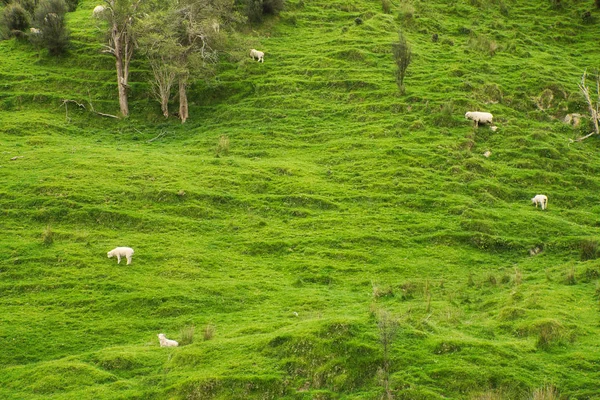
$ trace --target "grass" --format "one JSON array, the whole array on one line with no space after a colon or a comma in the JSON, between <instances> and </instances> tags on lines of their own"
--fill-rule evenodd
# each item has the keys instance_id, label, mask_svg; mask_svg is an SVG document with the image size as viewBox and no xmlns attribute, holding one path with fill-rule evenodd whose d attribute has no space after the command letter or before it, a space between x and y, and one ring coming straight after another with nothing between
<instances>
[{"instance_id":1,"label":"grass","mask_svg":"<svg viewBox=\"0 0 600 400\"><path fill-rule=\"evenodd\" d=\"M581 19L591 5L564 1L561 9L531 1L390 2L389 13L380 0L289 1L283 14L246 33L245 41L266 52L264 65L232 54L223 61L216 81L191 87L189 123L162 118L158 104L146 97L145 66L137 60L132 71L131 119L115 120L88 112L90 101L98 112L118 112L112 60L100 53L99 33L89 19L95 3L85 1L68 17L74 45L68 57L53 59L18 41L0 41L0 323L0 397L8 399L223 398L415 399L468 398L595 398L598 394L598 264L597 255L599 170L597 137L578 144L568 141L588 132L560 122L565 113L587 112L577 88L583 69L598 66L597 26ZM391 47L401 26L414 55L405 80L406 95L397 93ZM498 131L474 127L462 116L473 108L493 112ZM118 245L135 248L132 266L119 265L105 253ZM399 325L385 351L381 344L381 314ZM529 199L539 192L549 196L548 211L533 208ZM157 333L182 342L179 348L158 348ZM87 107L60 107L65 97ZM200 330L203 340L195 339L190 327Z\"/></svg>"}]
</instances>

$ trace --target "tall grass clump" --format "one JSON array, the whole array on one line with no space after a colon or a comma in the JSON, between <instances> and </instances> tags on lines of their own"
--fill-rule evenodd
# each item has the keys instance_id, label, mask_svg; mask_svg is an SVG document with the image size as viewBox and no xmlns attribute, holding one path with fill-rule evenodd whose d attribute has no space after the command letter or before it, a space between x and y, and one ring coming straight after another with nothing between
<instances>
[{"instance_id":1,"label":"tall grass clump","mask_svg":"<svg viewBox=\"0 0 600 400\"><path fill-rule=\"evenodd\" d=\"M550 319L548 320L544 320L537 323L531 329L537 334L536 347L545 350L549 349L553 344L559 343L564 340L566 335L565 328L559 322L555 320Z\"/></svg>"},{"instance_id":2,"label":"tall grass clump","mask_svg":"<svg viewBox=\"0 0 600 400\"><path fill-rule=\"evenodd\" d=\"M219 140L215 149L215 153L217 157L228 155L230 147L230 141L227 135L220 135Z\"/></svg>"},{"instance_id":3,"label":"tall grass clump","mask_svg":"<svg viewBox=\"0 0 600 400\"><path fill-rule=\"evenodd\" d=\"M559 393L557 388L553 384L548 384L541 388L537 389L533 391L531 399L534 400L555 400L559 399Z\"/></svg>"},{"instance_id":4,"label":"tall grass clump","mask_svg":"<svg viewBox=\"0 0 600 400\"><path fill-rule=\"evenodd\" d=\"M583 240L579 246L581 253L581 261L591 260L595 260L598 256L598 240Z\"/></svg>"},{"instance_id":5,"label":"tall grass clump","mask_svg":"<svg viewBox=\"0 0 600 400\"><path fill-rule=\"evenodd\" d=\"M204 329L203 333L203 337L204 341L206 341L210 340L214 337L215 331L216 330L214 325L210 324L208 324Z\"/></svg>"},{"instance_id":6,"label":"tall grass clump","mask_svg":"<svg viewBox=\"0 0 600 400\"><path fill-rule=\"evenodd\" d=\"M48 246L53 243L53 232L50 226L48 224L42 233L42 243L47 246Z\"/></svg>"},{"instance_id":7,"label":"tall grass clump","mask_svg":"<svg viewBox=\"0 0 600 400\"><path fill-rule=\"evenodd\" d=\"M192 344L194 340L194 337L195 327L192 325L188 326L185 326L185 327L181 329L180 336L180 345L184 346L187 345Z\"/></svg>"}]
</instances>

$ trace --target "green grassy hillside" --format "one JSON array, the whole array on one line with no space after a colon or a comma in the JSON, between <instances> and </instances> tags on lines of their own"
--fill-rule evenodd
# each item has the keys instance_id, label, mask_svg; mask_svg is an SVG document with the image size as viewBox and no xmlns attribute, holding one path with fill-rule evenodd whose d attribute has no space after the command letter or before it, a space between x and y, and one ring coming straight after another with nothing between
<instances>
[{"instance_id":1,"label":"green grassy hillside","mask_svg":"<svg viewBox=\"0 0 600 400\"><path fill-rule=\"evenodd\" d=\"M598 257L600 167L598 138L571 142L592 129L587 119L577 129L561 122L566 113L588 113L577 86L583 72L600 66L597 44L600 16L592 1L563 1L560 9L545 1L522 0L392 1L392 13L384 14L380 0L290 0L281 15L245 32L242 44L266 51L264 65L231 54L223 59L216 81L192 86L189 122L161 118L158 104L147 97L146 69L140 60L133 66L131 118L119 121L89 112L117 113L118 108L112 58L101 53L101 33L90 18L95 3L85 0L69 18L73 47L68 55L58 60L15 40L0 43L0 399L522 399L539 398L600 399L599 302L600 261ZM405 80L406 94L398 94L391 47L401 28L412 47L413 59ZM473 109L493 112L498 130L473 127L463 114ZM118 245L136 249L132 265L118 264L105 253ZM194 343L176 348L159 348L157 333L179 341L195 326ZM549 196L549 210L536 209L529 200L539 192ZM581 17L590 9L592 21Z\"/></svg>"}]
</instances>

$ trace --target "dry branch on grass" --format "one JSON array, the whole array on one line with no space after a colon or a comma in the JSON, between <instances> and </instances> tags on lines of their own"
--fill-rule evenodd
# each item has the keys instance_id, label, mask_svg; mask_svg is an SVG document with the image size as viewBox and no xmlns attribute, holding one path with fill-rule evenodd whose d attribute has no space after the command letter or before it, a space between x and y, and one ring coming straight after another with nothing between
<instances>
[{"instance_id":1,"label":"dry branch on grass","mask_svg":"<svg viewBox=\"0 0 600 400\"><path fill-rule=\"evenodd\" d=\"M76 104L79 108L87 109L84 104L78 102L74 100L68 99L63 99L62 104L61 102L61 107L63 106L65 107L66 119L69 123L70 122L70 118L68 116L68 103L72 103ZM89 111L102 116L114 118L118 119L119 117L115 115L99 112L94 109L93 105L90 100L89 103Z\"/></svg>"}]
</instances>

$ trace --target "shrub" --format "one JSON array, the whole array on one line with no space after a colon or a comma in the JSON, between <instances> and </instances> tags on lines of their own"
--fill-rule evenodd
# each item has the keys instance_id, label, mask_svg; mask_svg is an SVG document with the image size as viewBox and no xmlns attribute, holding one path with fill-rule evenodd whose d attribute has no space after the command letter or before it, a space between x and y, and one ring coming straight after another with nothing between
<instances>
[{"instance_id":1,"label":"shrub","mask_svg":"<svg viewBox=\"0 0 600 400\"><path fill-rule=\"evenodd\" d=\"M16 0L12 2L20 5L31 15L33 15L37 2L36 0Z\"/></svg>"},{"instance_id":2,"label":"shrub","mask_svg":"<svg viewBox=\"0 0 600 400\"><path fill-rule=\"evenodd\" d=\"M66 27L65 16L67 10L67 6L64 0L41 0L35 11L34 22L36 26L42 32L31 39L38 45L47 49L51 55L59 55L65 53L69 44L69 35Z\"/></svg>"},{"instance_id":3,"label":"shrub","mask_svg":"<svg viewBox=\"0 0 600 400\"><path fill-rule=\"evenodd\" d=\"M600 0L595 0L595 4L596 8L599 8L600 10Z\"/></svg>"},{"instance_id":4,"label":"shrub","mask_svg":"<svg viewBox=\"0 0 600 400\"><path fill-rule=\"evenodd\" d=\"M30 17L26 10L19 4L13 3L4 8L2 16L2 26L6 37L23 37L25 32L30 26Z\"/></svg>"},{"instance_id":5,"label":"shrub","mask_svg":"<svg viewBox=\"0 0 600 400\"><path fill-rule=\"evenodd\" d=\"M282 11L285 5L285 0L236 0L236 5L243 10L243 12L251 22L261 22L266 14L277 15L281 11Z\"/></svg>"},{"instance_id":6,"label":"shrub","mask_svg":"<svg viewBox=\"0 0 600 400\"><path fill-rule=\"evenodd\" d=\"M357 17L354 22L355 22L356 25L361 25L363 22L362 18L358 17Z\"/></svg>"},{"instance_id":7,"label":"shrub","mask_svg":"<svg viewBox=\"0 0 600 400\"><path fill-rule=\"evenodd\" d=\"M277 15L279 12L283 10L285 4L285 0L263 0L263 14Z\"/></svg>"},{"instance_id":8,"label":"shrub","mask_svg":"<svg viewBox=\"0 0 600 400\"><path fill-rule=\"evenodd\" d=\"M398 34L399 41L392 44L392 49L394 58L396 65L396 81L399 88L401 94L405 94L404 80L408 67L411 62L412 56L412 51L410 46L404 36L401 30Z\"/></svg>"},{"instance_id":9,"label":"shrub","mask_svg":"<svg viewBox=\"0 0 600 400\"><path fill-rule=\"evenodd\" d=\"M67 8L68 12L72 12L76 10L79 2L79 0L66 0Z\"/></svg>"}]
</instances>

